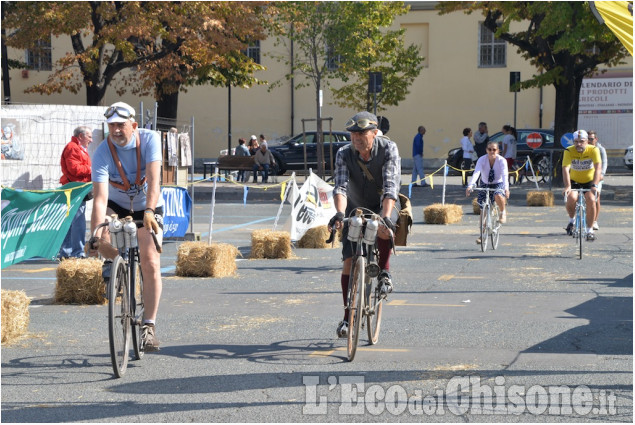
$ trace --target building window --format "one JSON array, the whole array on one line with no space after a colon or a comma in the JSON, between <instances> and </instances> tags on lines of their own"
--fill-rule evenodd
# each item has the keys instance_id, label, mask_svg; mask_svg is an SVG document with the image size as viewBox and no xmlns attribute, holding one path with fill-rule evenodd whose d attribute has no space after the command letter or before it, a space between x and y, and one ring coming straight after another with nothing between
<instances>
[{"instance_id":1,"label":"building window","mask_svg":"<svg viewBox=\"0 0 635 425\"><path fill-rule=\"evenodd\" d=\"M259 64L261 63L260 58L260 41L258 40L249 45L247 49L244 53L256 63Z\"/></svg>"},{"instance_id":2,"label":"building window","mask_svg":"<svg viewBox=\"0 0 635 425\"><path fill-rule=\"evenodd\" d=\"M36 47L32 49L28 49L26 52L26 62L29 69L40 71L52 71L52 53L51 42L50 38L47 40L39 40Z\"/></svg>"},{"instance_id":3,"label":"building window","mask_svg":"<svg viewBox=\"0 0 635 425\"><path fill-rule=\"evenodd\" d=\"M487 28L481 23L479 26L479 67L506 67L506 42L495 37L494 33Z\"/></svg>"}]
</instances>

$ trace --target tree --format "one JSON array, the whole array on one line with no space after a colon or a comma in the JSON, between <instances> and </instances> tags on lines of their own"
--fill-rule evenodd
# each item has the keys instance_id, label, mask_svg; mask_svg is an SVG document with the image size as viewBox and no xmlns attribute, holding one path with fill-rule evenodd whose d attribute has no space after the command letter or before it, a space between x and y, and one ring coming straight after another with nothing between
<instances>
[{"instance_id":1,"label":"tree","mask_svg":"<svg viewBox=\"0 0 635 425\"><path fill-rule=\"evenodd\" d=\"M555 136L558 141L564 133L576 131L580 90L583 78L591 76L598 71L599 64L609 67L617 66L628 53L612 32L605 26L598 23L586 2L502 2L439 2L437 7L441 14L462 10L468 14L480 10L485 18L484 25L498 37L517 47L520 54L532 64L536 66L538 72L530 79L520 82L520 89L553 85L556 91L555 120ZM510 29L513 23L522 23L526 29L513 33Z\"/></svg>"},{"instance_id":2,"label":"tree","mask_svg":"<svg viewBox=\"0 0 635 425\"><path fill-rule=\"evenodd\" d=\"M218 70L232 68L226 75L231 77L229 83L250 84L258 81L248 76L260 67L243 55L236 61L236 52L246 48L250 41L262 39L264 35L258 24L261 4L246 2L229 4L225 2L136 2L92 1L88 2L15 2L3 18L3 28L11 28L12 32L6 37L7 45L17 48L31 48L39 40L54 36L69 36L74 49L56 62L54 71L46 82L29 88L29 92L46 94L59 93L66 89L76 94L85 86L87 105L100 105L107 90L113 84L120 96L128 90L135 94L144 95L154 92L157 99L169 99L160 110L170 118L176 118L176 95L183 86L202 83L225 84L228 77L218 82ZM124 69L136 70L125 77L114 79Z\"/></svg>"},{"instance_id":3,"label":"tree","mask_svg":"<svg viewBox=\"0 0 635 425\"><path fill-rule=\"evenodd\" d=\"M405 29L394 30L385 30L393 24L394 17L408 13L409 7L404 6L403 2L374 2L370 4L363 2L352 2L348 6L352 9L350 14L342 14L342 20L336 29L338 42L334 47L334 54L339 60L336 75L348 84L333 90L335 104L342 107L371 111L375 108L379 111L386 110L385 106L396 106L405 99L414 80L421 73L423 59L420 55L420 48L414 44L405 47L404 38ZM376 100L369 90L369 72L382 72L382 92L376 94ZM360 15L368 14L368 18L357 23L357 30L353 32L347 30L354 26Z\"/></svg>"},{"instance_id":4,"label":"tree","mask_svg":"<svg viewBox=\"0 0 635 425\"><path fill-rule=\"evenodd\" d=\"M318 160L318 175L324 176L323 136L320 101L320 91L330 86L330 79L352 80L352 84L333 91L338 97L337 104L371 110L367 87L369 70L384 71L385 92L381 98L384 104L394 104L405 97L409 85L420 70L418 52L415 47L404 49L401 30L382 33L380 27L390 25L395 15L407 12L402 2L297 2L275 2L276 9L271 12L270 32L276 36L276 46L285 46L288 50L286 54L270 54L273 58L289 66L288 81L298 74L305 77L295 84L295 89L312 85L315 90ZM405 64L395 64L401 58ZM276 87L281 82L274 82L271 87Z\"/></svg>"}]
</instances>

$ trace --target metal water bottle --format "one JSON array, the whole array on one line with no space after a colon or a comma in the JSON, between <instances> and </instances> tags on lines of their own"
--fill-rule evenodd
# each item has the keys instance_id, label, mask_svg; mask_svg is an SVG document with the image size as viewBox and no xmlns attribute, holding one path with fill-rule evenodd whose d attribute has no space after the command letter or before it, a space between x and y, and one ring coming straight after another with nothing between
<instances>
[{"instance_id":1,"label":"metal water bottle","mask_svg":"<svg viewBox=\"0 0 635 425\"><path fill-rule=\"evenodd\" d=\"M125 246L124 234L123 230L123 226L122 222L118 219L117 215L113 215L112 220L109 224L109 231L111 235L111 244L115 246L118 249L123 249Z\"/></svg>"},{"instance_id":2,"label":"metal water bottle","mask_svg":"<svg viewBox=\"0 0 635 425\"><path fill-rule=\"evenodd\" d=\"M362 212L360 209L357 209L354 217L350 219L347 239L350 241L356 242L360 235L363 223L362 216L361 218Z\"/></svg>"},{"instance_id":3,"label":"metal water bottle","mask_svg":"<svg viewBox=\"0 0 635 425\"><path fill-rule=\"evenodd\" d=\"M126 248L128 249L137 247L138 243L137 238L137 227L132 218L133 217L127 217L123 229L125 233L126 243Z\"/></svg>"},{"instance_id":4,"label":"metal water bottle","mask_svg":"<svg viewBox=\"0 0 635 425\"><path fill-rule=\"evenodd\" d=\"M367 244L371 245L375 243L378 227L378 221L374 216L372 219L367 221L363 241Z\"/></svg>"}]
</instances>

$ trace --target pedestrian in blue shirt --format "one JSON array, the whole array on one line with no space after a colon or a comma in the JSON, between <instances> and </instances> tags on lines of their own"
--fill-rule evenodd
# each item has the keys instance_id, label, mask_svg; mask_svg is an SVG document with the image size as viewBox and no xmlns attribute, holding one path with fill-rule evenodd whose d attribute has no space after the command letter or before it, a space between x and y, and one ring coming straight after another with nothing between
<instances>
[{"instance_id":1,"label":"pedestrian in blue shirt","mask_svg":"<svg viewBox=\"0 0 635 425\"><path fill-rule=\"evenodd\" d=\"M426 132L425 126L419 126L417 135L413 138L413 163L412 178L411 182L414 187L427 187L428 185L425 180L425 175L423 161L423 156L424 142L423 137Z\"/></svg>"}]
</instances>

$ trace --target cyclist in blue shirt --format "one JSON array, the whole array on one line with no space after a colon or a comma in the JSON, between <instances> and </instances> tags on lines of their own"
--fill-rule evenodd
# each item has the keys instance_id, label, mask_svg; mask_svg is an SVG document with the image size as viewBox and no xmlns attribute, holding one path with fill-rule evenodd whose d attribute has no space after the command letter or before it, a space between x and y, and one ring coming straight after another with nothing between
<instances>
[{"instance_id":1,"label":"cyclist in blue shirt","mask_svg":"<svg viewBox=\"0 0 635 425\"><path fill-rule=\"evenodd\" d=\"M134 108L124 102L117 102L108 108L105 114L107 120L109 135L99 146L94 154L92 162L92 179L94 191L94 202L91 219L91 232L110 215L116 214L120 217L132 216L134 220L143 220L143 227L138 230L138 238L140 261L144 282L144 322L142 328L142 343L145 347L145 351L155 351L159 349L159 342L155 334L155 324L162 288L160 265L160 252L155 248L150 229L159 236L162 231L163 201L160 192L160 178L162 159L160 138L157 132L138 128ZM99 241L90 240L91 255L96 255ZM103 240L110 240L105 231L102 235Z\"/></svg>"}]
</instances>

